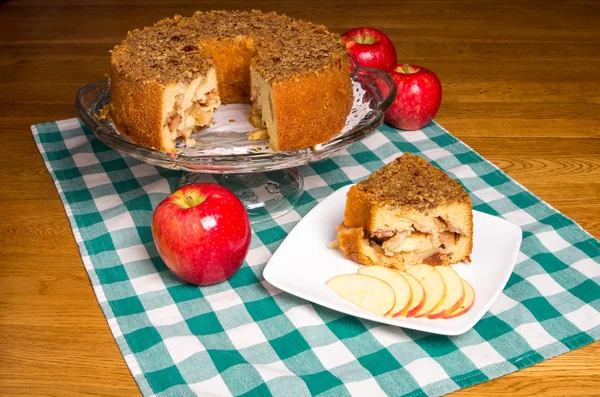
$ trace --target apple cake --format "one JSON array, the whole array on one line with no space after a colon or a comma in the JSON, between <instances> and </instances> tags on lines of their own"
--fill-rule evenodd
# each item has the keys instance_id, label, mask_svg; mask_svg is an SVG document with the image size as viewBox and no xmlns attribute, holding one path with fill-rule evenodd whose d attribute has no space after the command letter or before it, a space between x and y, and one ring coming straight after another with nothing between
<instances>
[{"instance_id":1,"label":"apple cake","mask_svg":"<svg viewBox=\"0 0 600 397\"><path fill-rule=\"evenodd\" d=\"M212 123L213 113L220 104L239 102L251 104L250 121L256 128L266 128L271 149L279 151L307 148L329 140L342 130L353 103L353 94L345 46L340 36L330 32L323 26L273 13L233 11L196 12L191 18L178 16L161 20L152 26L129 32L126 38L112 50L109 77L111 92L110 115L118 129L138 145L168 152L176 152L175 141L179 138L186 139L193 132Z\"/></svg>"},{"instance_id":2,"label":"apple cake","mask_svg":"<svg viewBox=\"0 0 600 397\"><path fill-rule=\"evenodd\" d=\"M463 260L470 261L469 255L472 249L473 225L472 206L470 197L459 182L451 178L438 168L419 157L405 153L350 189L347 195L343 224L338 227L338 236L336 244L348 258L366 265L381 265L402 270L412 265L420 263L436 266L453 264Z\"/></svg>"}]
</instances>

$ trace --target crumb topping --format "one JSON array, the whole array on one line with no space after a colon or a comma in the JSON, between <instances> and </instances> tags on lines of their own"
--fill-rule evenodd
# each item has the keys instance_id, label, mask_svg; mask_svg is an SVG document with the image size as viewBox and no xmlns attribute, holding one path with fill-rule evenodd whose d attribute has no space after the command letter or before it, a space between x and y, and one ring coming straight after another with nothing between
<instances>
[{"instance_id":1,"label":"crumb topping","mask_svg":"<svg viewBox=\"0 0 600 397\"><path fill-rule=\"evenodd\" d=\"M404 154L385 166L357 185L358 189L371 194L374 201L380 205L409 206L419 210L431 209L443 203L458 202L470 202L470 197L459 182L451 178L441 170L420 157L408 153Z\"/></svg>"},{"instance_id":2,"label":"crumb topping","mask_svg":"<svg viewBox=\"0 0 600 397\"><path fill-rule=\"evenodd\" d=\"M111 107L107 104L108 105L104 105L98 112L93 115L96 119L101 120L107 119L109 114L110 108Z\"/></svg>"},{"instance_id":3,"label":"crumb topping","mask_svg":"<svg viewBox=\"0 0 600 397\"><path fill-rule=\"evenodd\" d=\"M240 11L223 11L197 12L191 17L178 16L161 20L152 26L128 32L127 38L113 49L111 60L113 68L122 75L131 77L140 82L155 81L162 83L181 82L186 83L203 74L212 66L211 58L203 54L203 42L210 40L234 40L239 41L250 37L254 42L257 53L251 65L268 81L275 81L303 72L308 68L314 70L331 64L332 60L345 61L345 47L339 35L329 32L325 27L274 13L264 13L254 10L250 12Z\"/></svg>"}]
</instances>

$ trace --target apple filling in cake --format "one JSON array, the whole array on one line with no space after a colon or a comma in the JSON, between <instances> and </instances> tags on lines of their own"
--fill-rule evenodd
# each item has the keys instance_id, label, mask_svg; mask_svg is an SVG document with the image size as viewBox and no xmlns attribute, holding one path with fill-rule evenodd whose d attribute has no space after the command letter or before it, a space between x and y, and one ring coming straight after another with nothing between
<instances>
[{"instance_id":1,"label":"apple filling in cake","mask_svg":"<svg viewBox=\"0 0 600 397\"><path fill-rule=\"evenodd\" d=\"M468 239L464 239L460 229L453 226L438 216L431 219L429 224L412 223L407 219L395 219L395 222L387 222L386 225L394 225L390 227L378 228L369 233L362 228L356 227L349 227L342 224L338 228L338 243L343 251L349 251L349 245L360 245L364 254L375 264L384 264L389 267L403 269L415 263L422 263L434 266L445 265L456 262L468 255L469 245Z\"/></svg>"},{"instance_id":2,"label":"apple filling in cake","mask_svg":"<svg viewBox=\"0 0 600 397\"><path fill-rule=\"evenodd\" d=\"M193 80L188 84L179 83L177 84L172 84L165 88L163 96L163 136L169 137L173 141L178 138L187 139L195 129L207 126L212 122L214 112L220 104L220 100L218 92L216 74L213 67L205 76L201 76Z\"/></svg>"}]
</instances>

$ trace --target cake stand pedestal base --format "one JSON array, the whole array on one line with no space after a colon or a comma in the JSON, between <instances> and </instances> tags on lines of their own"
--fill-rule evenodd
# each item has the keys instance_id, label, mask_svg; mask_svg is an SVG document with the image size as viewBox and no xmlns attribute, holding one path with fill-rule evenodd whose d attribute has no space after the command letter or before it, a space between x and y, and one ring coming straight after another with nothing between
<instances>
[{"instance_id":1,"label":"cake stand pedestal base","mask_svg":"<svg viewBox=\"0 0 600 397\"><path fill-rule=\"evenodd\" d=\"M216 183L225 187L230 190L241 200L249 215L251 224L256 224L279 217L292 210L302 197L304 192L303 185L303 179L296 168L285 169L260 173L234 174L209 174L185 172L181 179L181 186L193 183Z\"/></svg>"}]
</instances>

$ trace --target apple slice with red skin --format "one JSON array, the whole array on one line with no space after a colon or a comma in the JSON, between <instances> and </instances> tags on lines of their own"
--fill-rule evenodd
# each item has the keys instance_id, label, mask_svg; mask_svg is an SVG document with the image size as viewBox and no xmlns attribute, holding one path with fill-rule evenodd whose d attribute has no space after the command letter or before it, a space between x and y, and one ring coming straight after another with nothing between
<instances>
[{"instance_id":1,"label":"apple slice with red skin","mask_svg":"<svg viewBox=\"0 0 600 397\"><path fill-rule=\"evenodd\" d=\"M329 279L325 284L340 297L362 308L379 315L385 315L391 311L395 304L395 294L393 288L385 282L377 278L369 276L357 274L343 274Z\"/></svg>"},{"instance_id":2,"label":"apple slice with red skin","mask_svg":"<svg viewBox=\"0 0 600 397\"><path fill-rule=\"evenodd\" d=\"M389 316L395 317L410 306L413 298L413 293L409 283L403 275L396 271L390 268L381 266L374 265L372 266L363 266L358 270L358 274L377 278L387 283L394 289L395 295L395 304L391 311L387 314Z\"/></svg>"},{"instance_id":3,"label":"apple slice with red skin","mask_svg":"<svg viewBox=\"0 0 600 397\"><path fill-rule=\"evenodd\" d=\"M425 290L426 300L423 306L413 317L423 317L436 310L437 308L444 299L446 295L446 287L440 273L436 271L434 267L423 264L419 264L411 266L405 272L415 277L421 284Z\"/></svg>"},{"instance_id":4,"label":"apple slice with red skin","mask_svg":"<svg viewBox=\"0 0 600 397\"><path fill-rule=\"evenodd\" d=\"M439 304L435 310L428 314L428 318L434 319L437 318L441 318L453 312L459 308L465 297L463 284L460 276L449 266L437 266L433 268L442 275L446 289L446 294L443 301Z\"/></svg>"},{"instance_id":5,"label":"apple slice with red skin","mask_svg":"<svg viewBox=\"0 0 600 397\"><path fill-rule=\"evenodd\" d=\"M466 281L462 278L462 282L464 290L464 298L461 304L455 311L445 315L442 318L448 319L457 317L467 312L474 306L475 296L475 292L472 286Z\"/></svg>"},{"instance_id":6,"label":"apple slice with red skin","mask_svg":"<svg viewBox=\"0 0 600 397\"><path fill-rule=\"evenodd\" d=\"M400 313L401 316L412 317L422 308L425 303L426 299L426 294L424 289L420 282L413 276L405 272L397 271L405 277L409 284L413 294L413 298L411 304Z\"/></svg>"}]
</instances>

